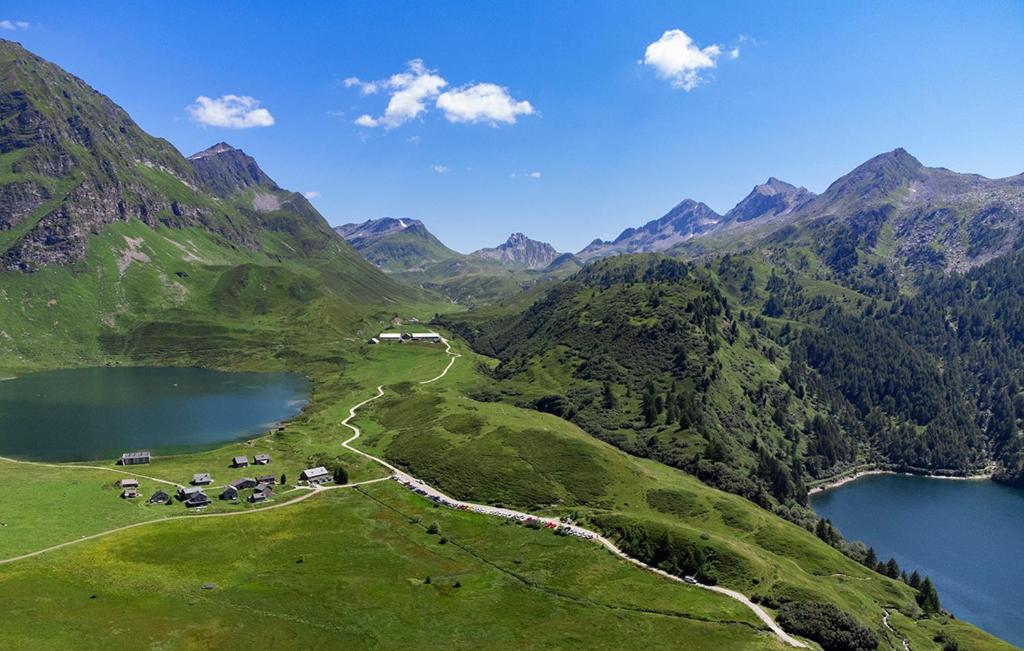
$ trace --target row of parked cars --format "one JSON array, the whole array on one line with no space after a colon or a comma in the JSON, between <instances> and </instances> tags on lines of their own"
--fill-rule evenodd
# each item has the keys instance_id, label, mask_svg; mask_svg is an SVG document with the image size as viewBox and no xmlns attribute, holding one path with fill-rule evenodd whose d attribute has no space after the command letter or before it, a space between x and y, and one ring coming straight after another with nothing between
<instances>
[{"instance_id":1,"label":"row of parked cars","mask_svg":"<svg viewBox=\"0 0 1024 651\"><path fill-rule=\"evenodd\" d=\"M401 484L417 494L424 496L438 504L458 510L478 512L489 515L494 515L522 522L528 525L536 523L547 529L562 529L566 534L585 539L592 539L594 534L571 526L563 525L557 522L534 517L528 514L513 512L476 505L472 505L455 501L441 495L431 493L423 487L421 480L399 480Z\"/></svg>"}]
</instances>

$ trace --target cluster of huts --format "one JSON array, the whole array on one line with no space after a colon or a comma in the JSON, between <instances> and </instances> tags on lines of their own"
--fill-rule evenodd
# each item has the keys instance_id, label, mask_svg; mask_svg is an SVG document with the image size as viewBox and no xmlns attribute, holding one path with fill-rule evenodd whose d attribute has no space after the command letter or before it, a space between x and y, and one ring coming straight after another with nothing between
<instances>
[{"instance_id":1,"label":"cluster of huts","mask_svg":"<svg viewBox=\"0 0 1024 651\"><path fill-rule=\"evenodd\" d=\"M233 480L218 494L221 500L238 500L242 490L253 490L247 499L252 503L264 502L272 496L277 480L272 473L253 477L244 477ZM188 508L202 507L211 504L212 500L207 494L207 487L214 483L210 472L199 472L194 474L188 486L178 486L174 496ZM331 481L332 476L324 466L303 470L299 479L310 485L316 486ZM120 496L125 499L134 499L139 497L139 480L134 477L127 477L119 480L118 485L122 490ZM152 455L148 452L125 452L117 462L121 465L133 465L150 463ZM164 490L157 490L147 501L151 504L168 504L173 497ZM234 468L247 468L250 464L248 456L234 456L230 465ZM254 455L253 465L262 466L270 464L270 456L266 453Z\"/></svg>"},{"instance_id":2,"label":"cluster of huts","mask_svg":"<svg viewBox=\"0 0 1024 651\"><path fill-rule=\"evenodd\" d=\"M378 336L374 337L369 340L369 344L417 342L438 343L442 341L441 335L435 332L405 333L386 333L382 332Z\"/></svg>"}]
</instances>

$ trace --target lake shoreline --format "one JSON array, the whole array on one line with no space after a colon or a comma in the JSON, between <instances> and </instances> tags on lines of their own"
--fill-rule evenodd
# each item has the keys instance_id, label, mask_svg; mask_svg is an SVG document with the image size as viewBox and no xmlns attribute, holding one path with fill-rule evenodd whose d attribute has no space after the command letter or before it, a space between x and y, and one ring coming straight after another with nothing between
<instances>
[{"instance_id":1,"label":"lake shoreline","mask_svg":"<svg viewBox=\"0 0 1024 651\"><path fill-rule=\"evenodd\" d=\"M989 466L983 472L965 475L955 475L928 473L924 472L920 473L892 470L877 468L858 471L852 474L833 478L813 487L808 490L809 497L843 486L869 476L882 475L899 475L923 477L933 479L972 481L992 480L994 473L994 467Z\"/></svg>"}]
</instances>

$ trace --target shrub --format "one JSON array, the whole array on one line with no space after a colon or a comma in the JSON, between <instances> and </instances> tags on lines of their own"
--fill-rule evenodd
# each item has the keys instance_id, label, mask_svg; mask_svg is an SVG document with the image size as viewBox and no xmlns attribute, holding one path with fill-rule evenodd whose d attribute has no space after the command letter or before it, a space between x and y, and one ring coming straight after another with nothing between
<instances>
[{"instance_id":1,"label":"shrub","mask_svg":"<svg viewBox=\"0 0 1024 651\"><path fill-rule=\"evenodd\" d=\"M777 622L787 631L804 636L819 643L825 651L858 651L876 649L879 641L875 633L861 624L851 616L828 602L803 602L790 602L782 605L778 612Z\"/></svg>"},{"instance_id":2,"label":"shrub","mask_svg":"<svg viewBox=\"0 0 1024 651\"><path fill-rule=\"evenodd\" d=\"M437 522L432 522L427 528L427 534L438 534L440 530Z\"/></svg>"}]
</instances>

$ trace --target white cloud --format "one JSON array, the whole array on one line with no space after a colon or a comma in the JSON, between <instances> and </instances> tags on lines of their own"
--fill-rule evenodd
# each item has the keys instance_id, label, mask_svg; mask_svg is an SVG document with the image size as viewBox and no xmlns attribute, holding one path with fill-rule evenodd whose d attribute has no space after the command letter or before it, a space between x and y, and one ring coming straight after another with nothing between
<instances>
[{"instance_id":1,"label":"white cloud","mask_svg":"<svg viewBox=\"0 0 1024 651\"><path fill-rule=\"evenodd\" d=\"M536 179L540 179L542 176L541 172L537 171L533 171L528 174L529 177Z\"/></svg>"},{"instance_id":2,"label":"white cloud","mask_svg":"<svg viewBox=\"0 0 1024 651\"><path fill-rule=\"evenodd\" d=\"M539 171L533 171L520 174L514 172L510 174L510 178L525 178L538 179L542 178L542 173Z\"/></svg>"},{"instance_id":3,"label":"white cloud","mask_svg":"<svg viewBox=\"0 0 1024 651\"><path fill-rule=\"evenodd\" d=\"M363 94L372 94L384 89L390 93L388 104L382 115L362 114L354 121L356 125L369 128L382 126L388 129L397 127L427 111L430 101L441 111L447 120L453 123L488 123L494 126L501 124L515 124L519 115L532 115L536 109L527 101L514 99L506 88L492 83L468 84L448 91L442 92L449 84L437 71L426 68L422 60L414 59L408 63L407 70L382 81L364 81L355 76L342 80L347 88L358 87Z\"/></svg>"},{"instance_id":4,"label":"white cloud","mask_svg":"<svg viewBox=\"0 0 1024 651\"><path fill-rule=\"evenodd\" d=\"M426 108L426 102L436 98L442 89L447 85L447 81L433 71L426 68L421 60L416 59L409 62L407 71L393 75L389 79L379 82L362 82L353 77L345 80L346 86L359 85L363 93L367 94L366 87L373 86L375 93L377 88L386 88L392 92L383 116L375 117L368 115L362 115L354 121L358 126L371 127L383 126L388 129L396 127L420 115Z\"/></svg>"},{"instance_id":5,"label":"white cloud","mask_svg":"<svg viewBox=\"0 0 1024 651\"><path fill-rule=\"evenodd\" d=\"M478 83L442 93L438 98L436 104L450 122L457 123L470 123L485 122L496 126L498 123L515 124L518 115L530 115L535 112L533 106L526 100L518 101L512 98L507 89L492 83Z\"/></svg>"},{"instance_id":6,"label":"white cloud","mask_svg":"<svg viewBox=\"0 0 1024 651\"><path fill-rule=\"evenodd\" d=\"M412 144L417 145L421 143L422 139L419 135L415 135L408 138L408 142Z\"/></svg>"},{"instance_id":7,"label":"white cloud","mask_svg":"<svg viewBox=\"0 0 1024 651\"><path fill-rule=\"evenodd\" d=\"M215 99L204 96L198 96L195 103L185 108L195 121L205 125L238 129L256 127L265 127L273 125L276 121L267 109L259 107L259 101L252 97L227 94Z\"/></svg>"},{"instance_id":8,"label":"white cloud","mask_svg":"<svg viewBox=\"0 0 1024 651\"><path fill-rule=\"evenodd\" d=\"M733 47L729 52L729 57L734 60L739 58L740 54L740 49L737 47Z\"/></svg>"},{"instance_id":9,"label":"white cloud","mask_svg":"<svg viewBox=\"0 0 1024 651\"><path fill-rule=\"evenodd\" d=\"M659 76L670 81L673 87L689 91L702 82L702 71L715 68L717 60L722 54L721 46L713 44L703 48L695 44L692 38L680 29L672 29L664 32L660 39L647 46L643 63L654 68ZM738 57L740 50L734 49L730 56L734 58Z\"/></svg>"},{"instance_id":10,"label":"white cloud","mask_svg":"<svg viewBox=\"0 0 1024 651\"><path fill-rule=\"evenodd\" d=\"M304 195L307 199L311 199L318 198L321 196L319 191L307 191L303 193L305 194Z\"/></svg>"},{"instance_id":11,"label":"white cloud","mask_svg":"<svg viewBox=\"0 0 1024 651\"><path fill-rule=\"evenodd\" d=\"M26 30L30 27L30 23L23 21L14 21L7 19L0 20L0 29L8 31Z\"/></svg>"},{"instance_id":12,"label":"white cloud","mask_svg":"<svg viewBox=\"0 0 1024 651\"><path fill-rule=\"evenodd\" d=\"M436 164L431 166L431 168L435 173L440 174L445 174L450 171L448 167L444 165L440 164Z\"/></svg>"}]
</instances>

